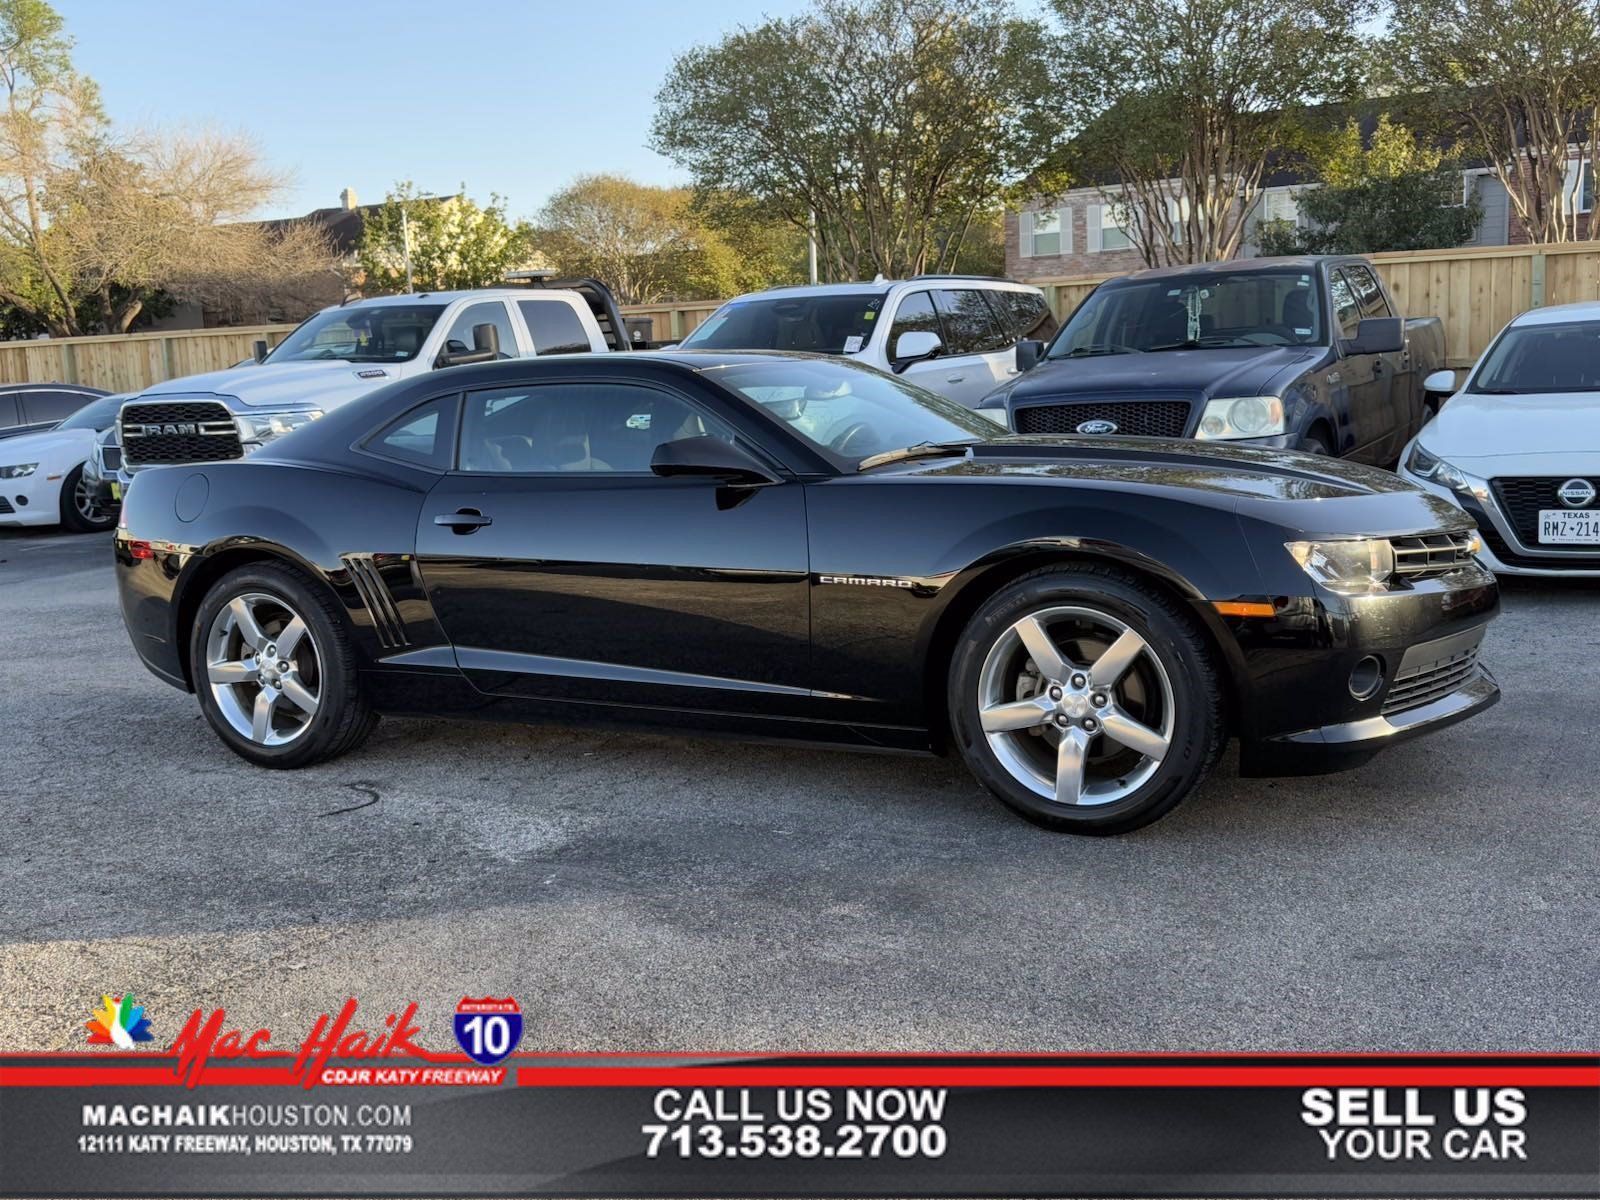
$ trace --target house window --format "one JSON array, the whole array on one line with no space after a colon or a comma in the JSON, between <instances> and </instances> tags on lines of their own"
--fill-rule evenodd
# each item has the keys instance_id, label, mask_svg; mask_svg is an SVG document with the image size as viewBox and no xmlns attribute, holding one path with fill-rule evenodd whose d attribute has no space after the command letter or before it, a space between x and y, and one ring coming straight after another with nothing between
<instances>
[{"instance_id":1,"label":"house window","mask_svg":"<svg viewBox=\"0 0 1600 1200\"><path fill-rule=\"evenodd\" d=\"M1127 205L1123 203L1111 203L1100 206L1100 250L1127 250L1133 243L1127 231L1131 224L1131 215Z\"/></svg>"},{"instance_id":2,"label":"house window","mask_svg":"<svg viewBox=\"0 0 1600 1200\"><path fill-rule=\"evenodd\" d=\"M1019 216L1020 249L1022 257L1035 257L1056 256L1072 252L1071 237L1070 210L1063 209L1022 212Z\"/></svg>"},{"instance_id":3,"label":"house window","mask_svg":"<svg viewBox=\"0 0 1600 1200\"><path fill-rule=\"evenodd\" d=\"M1267 221L1284 221L1297 226L1300 216L1298 200L1294 192L1286 188L1267 189L1263 194L1262 209L1262 220Z\"/></svg>"},{"instance_id":4,"label":"house window","mask_svg":"<svg viewBox=\"0 0 1600 1200\"><path fill-rule=\"evenodd\" d=\"M1575 162L1569 165L1566 175L1564 190L1577 213L1590 213L1594 206L1594 164L1589 162L1580 164Z\"/></svg>"}]
</instances>

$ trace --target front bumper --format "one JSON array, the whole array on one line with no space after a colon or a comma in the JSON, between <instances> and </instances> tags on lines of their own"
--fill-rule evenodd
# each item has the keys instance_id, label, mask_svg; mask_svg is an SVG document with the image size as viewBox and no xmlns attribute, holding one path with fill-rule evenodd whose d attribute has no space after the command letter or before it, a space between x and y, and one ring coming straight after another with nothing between
<instances>
[{"instance_id":1,"label":"front bumper","mask_svg":"<svg viewBox=\"0 0 1600 1200\"><path fill-rule=\"evenodd\" d=\"M19 479L0 480L0 528L51 526L61 524L60 491L63 479L60 474L53 477L37 474Z\"/></svg>"}]
</instances>

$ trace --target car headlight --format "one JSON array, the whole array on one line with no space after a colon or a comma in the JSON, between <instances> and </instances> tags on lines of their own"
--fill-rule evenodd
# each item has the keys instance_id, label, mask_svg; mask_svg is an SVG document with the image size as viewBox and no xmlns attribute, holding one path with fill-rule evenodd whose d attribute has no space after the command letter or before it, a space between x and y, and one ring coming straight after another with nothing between
<instances>
[{"instance_id":1,"label":"car headlight","mask_svg":"<svg viewBox=\"0 0 1600 1200\"><path fill-rule=\"evenodd\" d=\"M1406 463L1406 469L1420 478L1432 481L1460 492L1473 492L1471 483L1463 472L1452 464L1427 452L1419 442L1413 444Z\"/></svg>"},{"instance_id":2,"label":"car headlight","mask_svg":"<svg viewBox=\"0 0 1600 1200\"><path fill-rule=\"evenodd\" d=\"M236 415L235 420L242 443L259 445L290 432L322 416L322 410L291 410L287 411L258 412Z\"/></svg>"},{"instance_id":3,"label":"car headlight","mask_svg":"<svg viewBox=\"0 0 1600 1200\"><path fill-rule=\"evenodd\" d=\"M38 463L28 463L8 466L0 466L0 478L11 479L23 478L33 475L37 468Z\"/></svg>"},{"instance_id":4,"label":"car headlight","mask_svg":"<svg viewBox=\"0 0 1600 1200\"><path fill-rule=\"evenodd\" d=\"M1301 541L1285 543L1289 553L1309 575L1325 588L1337 594L1356 596L1386 591L1395 563L1393 549L1388 539L1359 539L1334 541Z\"/></svg>"},{"instance_id":5,"label":"car headlight","mask_svg":"<svg viewBox=\"0 0 1600 1200\"><path fill-rule=\"evenodd\" d=\"M1234 440L1280 435L1286 432L1285 414L1282 399L1274 396L1213 399L1207 403L1195 436L1202 440Z\"/></svg>"}]
</instances>

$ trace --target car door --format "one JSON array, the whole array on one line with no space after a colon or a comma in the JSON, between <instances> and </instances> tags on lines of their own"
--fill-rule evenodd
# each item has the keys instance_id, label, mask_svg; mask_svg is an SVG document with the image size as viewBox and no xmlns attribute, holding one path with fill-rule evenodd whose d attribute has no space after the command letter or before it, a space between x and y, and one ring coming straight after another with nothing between
<instances>
[{"instance_id":1,"label":"car door","mask_svg":"<svg viewBox=\"0 0 1600 1200\"><path fill-rule=\"evenodd\" d=\"M538 700L723 712L792 714L803 711L809 695L808 557L803 488L797 481L734 489L707 478L655 476L648 467L657 445L686 436L737 436L700 401L670 388L601 378L544 381L465 394L455 468L434 487L422 509L417 538L418 563L431 600L466 675L484 692Z\"/></svg>"},{"instance_id":2,"label":"car door","mask_svg":"<svg viewBox=\"0 0 1600 1200\"><path fill-rule=\"evenodd\" d=\"M1385 466L1392 465L1421 422L1421 391L1414 380L1408 352L1403 350L1373 355L1374 399L1383 418L1381 432L1375 447L1376 461ZM1344 267L1356 296L1363 319L1391 318L1396 316L1373 270L1364 264L1354 263Z\"/></svg>"},{"instance_id":3,"label":"car door","mask_svg":"<svg viewBox=\"0 0 1600 1200\"><path fill-rule=\"evenodd\" d=\"M1006 322L995 313L984 291L976 288L942 288L933 290L933 300L943 328L946 348L941 392L972 409L1011 374L1014 368L1014 338Z\"/></svg>"},{"instance_id":4,"label":"car door","mask_svg":"<svg viewBox=\"0 0 1600 1200\"><path fill-rule=\"evenodd\" d=\"M540 297L518 301L517 306L527 326L535 355L546 356L589 352L596 348L582 318L576 308L565 300L554 297Z\"/></svg>"},{"instance_id":5,"label":"car door","mask_svg":"<svg viewBox=\"0 0 1600 1200\"><path fill-rule=\"evenodd\" d=\"M470 352L474 348L473 329L480 324L493 324L498 332L501 359L524 357L529 352L523 345L507 304L504 300L497 298L469 303L459 310L446 331L438 353L462 354Z\"/></svg>"},{"instance_id":6,"label":"car door","mask_svg":"<svg viewBox=\"0 0 1600 1200\"><path fill-rule=\"evenodd\" d=\"M1354 287L1344 268L1340 266L1330 272L1330 289L1333 332L1341 356L1335 370L1339 378L1334 393L1336 413L1341 427L1341 445L1336 451L1360 462L1377 463L1390 421L1386 376L1374 367L1377 356L1349 353L1346 348L1348 342L1356 337L1361 317L1359 301ZM1344 404L1337 403L1342 392Z\"/></svg>"},{"instance_id":7,"label":"car door","mask_svg":"<svg viewBox=\"0 0 1600 1200\"><path fill-rule=\"evenodd\" d=\"M36 429L49 428L71 416L95 397L83 392L64 389L31 389L19 393L24 425Z\"/></svg>"}]
</instances>

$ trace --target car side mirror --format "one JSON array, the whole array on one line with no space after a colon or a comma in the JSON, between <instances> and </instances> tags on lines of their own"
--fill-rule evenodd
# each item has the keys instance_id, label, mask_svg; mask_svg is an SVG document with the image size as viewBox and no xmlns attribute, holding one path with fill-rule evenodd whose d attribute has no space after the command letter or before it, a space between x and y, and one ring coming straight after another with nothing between
<instances>
[{"instance_id":1,"label":"car side mirror","mask_svg":"<svg viewBox=\"0 0 1600 1200\"><path fill-rule=\"evenodd\" d=\"M254 361L259 364L264 361L268 355L269 349L267 341L263 339L259 339L253 342L252 350Z\"/></svg>"},{"instance_id":2,"label":"car side mirror","mask_svg":"<svg viewBox=\"0 0 1600 1200\"><path fill-rule=\"evenodd\" d=\"M436 368L497 360L500 354L500 346L497 326L492 323L481 323L473 326L474 350L464 353L452 351L451 347L457 343L448 343L445 351L439 355L435 362Z\"/></svg>"},{"instance_id":3,"label":"car side mirror","mask_svg":"<svg viewBox=\"0 0 1600 1200\"><path fill-rule=\"evenodd\" d=\"M896 374L915 362L922 361L935 357L943 348L942 339L934 332L922 330L913 330L900 335L894 346L891 367Z\"/></svg>"},{"instance_id":4,"label":"car side mirror","mask_svg":"<svg viewBox=\"0 0 1600 1200\"><path fill-rule=\"evenodd\" d=\"M1380 354L1404 351L1405 345L1403 319L1396 317L1365 318L1359 322L1355 338L1345 342L1344 349L1347 354Z\"/></svg>"},{"instance_id":5,"label":"car side mirror","mask_svg":"<svg viewBox=\"0 0 1600 1200\"><path fill-rule=\"evenodd\" d=\"M1433 372L1424 378L1423 385L1424 391L1442 395L1452 395L1456 390L1456 371L1446 369Z\"/></svg>"},{"instance_id":6,"label":"car side mirror","mask_svg":"<svg viewBox=\"0 0 1600 1200\"><path fill-rule=\"evenodd\" d=\"M1043 341L1031 339L1022 339L1015 346L1015 357L1016 365L1019 371L1027 371L1037 364L1043 357L1046 346Z\"/></svg>"},{"instance_id":7,"label":"car side mirror","mask_svg":"<svg viewBox=\"0 0 1600 1200\"><path fill-rule=\"evenodd\" d=\"M695 476L711 478L733 486L759 486L780 482L779 478L749 453L733 444L713 436L696 436L662 443L656 447L651 460L651 470L655 475L664 477Z\"/></svg>"}]
</instances>

